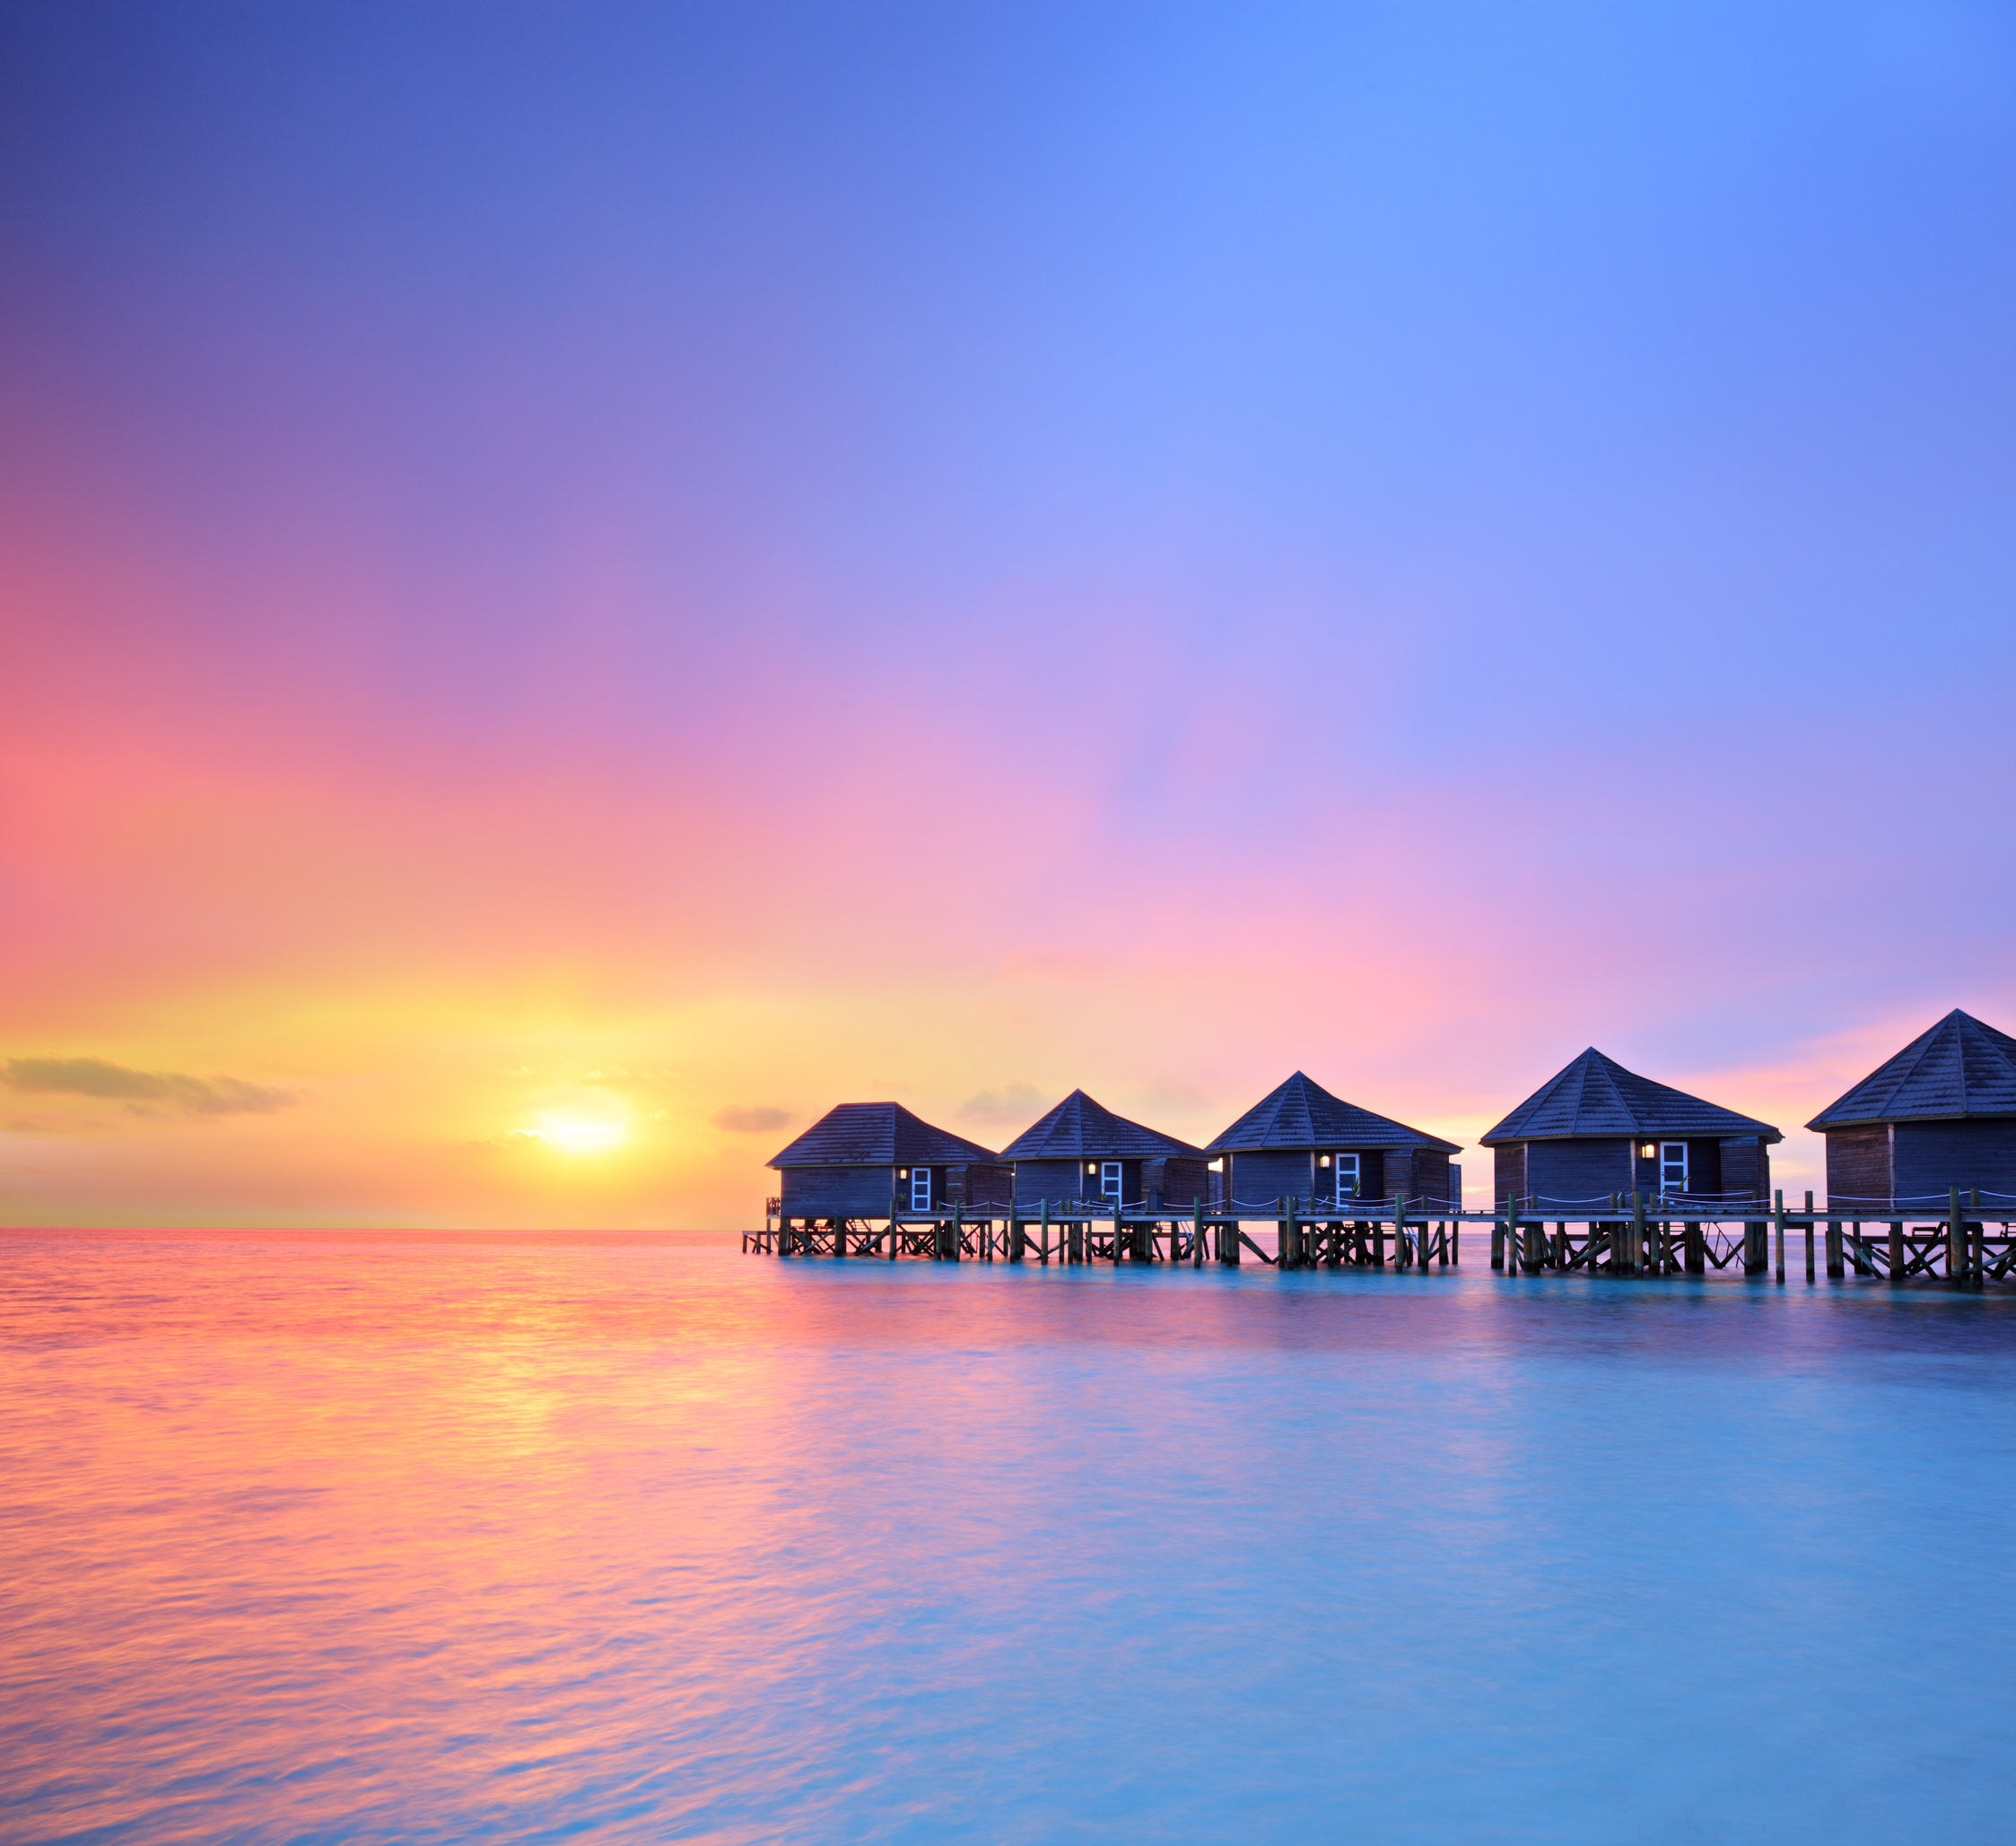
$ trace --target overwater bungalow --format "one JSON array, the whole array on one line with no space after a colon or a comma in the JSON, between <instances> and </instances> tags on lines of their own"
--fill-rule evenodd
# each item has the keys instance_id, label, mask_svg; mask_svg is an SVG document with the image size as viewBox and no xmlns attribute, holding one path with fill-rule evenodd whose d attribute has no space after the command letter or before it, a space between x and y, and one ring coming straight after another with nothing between
<instances>
[{"instance_id":1,"label":"overwater bungalow","mask_svg":"<svg viewBox=\"0 0 2016 1846\"><path fill-rule=\"evenodd\" d=\"M1293 1197L1306 1209L1341 1208L1353 1200L1390 1198L1396 1194L1441 1209L1460 1208L1460 1170L1450 1165L1460 1146L1345 1102L1298 1071L1214 1139L1204 1151L1223 1160L1226 1198L1270 1215Z\"/></svg>"},{"instance_id":2,"label":"overwater bungalow","mask_svg":"<svg viewBox=\"0 0 2016 1846\"><path fill-rule=\"evenodd\" d=\"M888 1102L840 1104L765 1164L781 1172L780 1213L784 1219L886 1217L893 1209L924 1212L956 1205L971 1208L1005 1210L1010 1203L1011 1168L991 1150L924 1121L899 1104Z\"/></svg>"},{"instance_id":3,"label":"overwater bungalow","mask_svg":"<svg viewBox=\"0 0 2016 1846\"><path fill-rule=\"evenodd\" d=\"M1209 1162L1202 1149L1114 1114L1078 1089L1003 1149L1000 1158L1014 1163L1014 1197L1018 1206L1032 1208L1046 1199L1052 1206L1082 1200L1107 1211L1115 1203L1181 1212L1210 1197Z\"/></svg>"},{"instance_id":4,"label":"overwater bungalow","mask_svg":"<svg viewBox=\"0 0 2016 1846\"><path fill-rule=\"evenodd\" d=\"M1951 1188L2016 1197L2016 1040L1956 1007L1806 1125L1825 1136L1828 1193L1830 1203L1937 1202Z\"/></svg>"},{"instance_id":5,"label":"overwater bungalow","mask_svg":"<svg viewBox=\"0 0 2016 1846\"><path fill-rule=\"evenodd\" d=\"M1637 1075L1591 1047L1480 1138L1494 1153L1494 1197L1534 1200L1539 1207L1591 1204L1615 1191L1627 1198L1639 1189L1657 1197L1736 1201L1765 1198L1769 1191L1769 1146L1784 1138L1776 1128Z\"/></svg>"}]
</instances>

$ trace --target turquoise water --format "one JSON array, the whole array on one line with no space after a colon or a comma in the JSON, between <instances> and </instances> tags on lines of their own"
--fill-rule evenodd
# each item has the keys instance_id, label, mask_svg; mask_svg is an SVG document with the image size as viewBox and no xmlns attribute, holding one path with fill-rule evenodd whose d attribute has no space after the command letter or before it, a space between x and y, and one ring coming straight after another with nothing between
<instances>
[{"instance_id":1,"label":"turquoise water","mask_svg":"<svg viewBox=\"0 0 2016 1846\"><path fill-rule=\"evenodd\" d=\"M1882 1287L1348 1275L781 1262L719 1249L39 1239L2 1240L0 1836L9 1841L2003 1840L2016 1685L2003 1625L2016 1574L2016 1302Z\"/></svg>"}]
</instances>

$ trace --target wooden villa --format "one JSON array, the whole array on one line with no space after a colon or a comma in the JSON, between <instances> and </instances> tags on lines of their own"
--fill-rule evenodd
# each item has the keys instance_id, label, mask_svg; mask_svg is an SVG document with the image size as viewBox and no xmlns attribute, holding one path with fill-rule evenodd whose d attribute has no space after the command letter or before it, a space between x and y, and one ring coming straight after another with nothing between
<instances>
[{"instance_id":1,"label":"wooden villa","mask_svg":"<svg viewBox=\"0 0 2016 1846\"><path fill-rule=\"evenodd\" d=\"M998 1155L980 1145L929 1124L897 1103L841 1103L765 1164L780 1171L779 1215L782 1221L887 1218L894 1212L935 1212L947 1206L1001 1212L1010 1206L1011 1169Z\"/></svg>"},{"instance_id":2,"label":"wooden villa","mask_svg":"<svg viewBox=\"0 0 2016 1846\"><path fill-rule=\"evenodd\" d=\"M1083 1201L1105 1213L1118 1204L1156 1210L1186 1211L1195 1199L1211 1197L1208 1156L1198 1147L1114 1114L1078 1089L1002 1150L1001 1160L1014 1162L1014 1200L1018 1206L1033 1208L1047 1199L1052 1209Z\"/></svg>"},{"instance_id":3,"label":"wooden villa","mask_svg":"<svg viewBox=\"0 0 2016 1846\"><path fill-rule=\"evenodd\" d=\"M1806 1125L1825 1136L1829 1204L1884 1205L1944 1201L1951 1189L2016 1198L2016 1039L1955 1008Z\"/></svg>"},{"instance_id":4,"label":"wooden villa","mask_svg":"<svg viewBox=\"0 0 2016 1846\"><path fill-rule=\"evenodd\" d=\"M1655 1198L1729 1201L1762 1200L1769 1195L1769 1146L1784 1138L1776 1128L1634 1074L1592 1047L1480 1138L1495 1154L1494 1198L1530 1201L1538 1208L1593 1204L1614 1193L1628 1201L1640 1190Z\"/></svg>"},{"instance_id":5,"label":"wooden villa","mask_svg":"<svg viewBox=\"0 0 2016 1846\"><path fill-rule=\"evenodd\" d=\"M1460 1146L1342 1101L1298 1071L1212 1141L1205 1153L1223 1158L1226 1200L1271 1216L1293 1198L1311 1212L1342 1208L1351 1201L1404 1197L1436 1210L1460 1209L1460 1171L1449 1163Z\"/></svg>"}]
</instances>

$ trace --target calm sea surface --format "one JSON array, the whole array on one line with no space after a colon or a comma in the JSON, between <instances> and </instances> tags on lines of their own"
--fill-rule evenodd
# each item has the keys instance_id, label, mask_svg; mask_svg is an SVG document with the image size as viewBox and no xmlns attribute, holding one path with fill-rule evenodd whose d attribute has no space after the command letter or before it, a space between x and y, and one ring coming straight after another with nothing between
<instances>
[{"instance_id":1,"label":"calm sea surface","mask_svg":"<svg viewBox=\"0 0 2016 1846\"><path fill-rule=\"evenodd\" d=\"M1460 1279L780 1261L711 1248L24 1238L0 1238L0 1837L9 1841L2008 1841L2016 1825L2006 1775L2016 1737L2016 1302L1882 1287Z\"/></svg>"}]
</instances>

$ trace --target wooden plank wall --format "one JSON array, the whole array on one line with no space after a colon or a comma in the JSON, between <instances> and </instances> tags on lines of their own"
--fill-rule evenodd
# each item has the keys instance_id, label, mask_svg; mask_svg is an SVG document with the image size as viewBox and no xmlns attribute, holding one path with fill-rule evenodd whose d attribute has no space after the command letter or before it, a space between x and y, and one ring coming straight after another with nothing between
<instances>
[{"instance_id":1,"label":"wooden plank wall","mask_svg":"<svg viewBox=\"0 0 2016 1846\"><path fill-rule=\"evenodd\" d=\"M811 1216L885 1216L890 1206L895 1168L886 1166L836 1165L786 1168L781 1171L780 1196L783 1215Z\"/></svg>"},{"instance_id":2,"label":"wooden plank wall","mask_svg":"<svg viewBox=\"0 0 2016 1846\"><path fill-rule=\"evenodd\" d=\"M1722 1142L1722 1197L1733 1199L1767 1199L1770 1195L1770 1174L1768 1145L1754 1136L1725 1137Z\"/></svg>"},{"instance_id":3,"label":"wooden plank wall","mask_svg":"<svg viewBox=\"0 0 2016 1846\"><path fill-rule=\"evenodd\" d=\"M1034 1208L1043 1198L1055 1202L1078 1199L1085 1189L1082 1164L1073 1160L1023 1160L1014 1162L1014 1191L1017 1206Z\"/></svg>"},{"instance_id":4,"label":"wooden plank wall","mask_svg":"<svg viewBox=\"0 0 2016 1846\"><path fill-rule=\"evenodd\" d=\"M1620 1137L1591 1137L1533 1141L1527 1147L1525 1191L1540 1198L1572 1201L1603 1197L1613 1191L1628 1192L1635 1184L1634 1143Z\"/></svg>"},{"instance_id":5,"label":"wooden plank wall","mask_svg":"<svg viewBox=\"0 0 2016 1846\"><path fill-rule=\"evenodd\" d=\"M1894 1165L1897 1197L1909 1198L1942 1194L1956 1184L1964 1192L1977 1186L1985 1192L2016 1193L2016 1117L1986 1117L1953 1120L1895 1123L1894 1130Z\"/></svg>"},{"instance_id":6,"label":"wooden plank wall","mask_svg":"<svg viewBox=\"0 0 2016 1846\"><path fill-rule=\"evenodd\" d=\"M1186 1156L1170 1156L1164 1159L1141 1162L1141 1197L1151 1205L1172 1209L1188 1209L1195 1199L1209 1199L1209 1171L1206 1160Z\"/></svg>"},{"instance_id":7,"label":"wooden plank wall","mask_svg":"<svg viewBox=\"0 0 2016 1846\"><path fill-rule=\"evenodd\" d=\"M978 1210L1008 1210L1013 1200L1014 1169L1010 1164L974 1162L946 1169L946 1201Z\"/></svg>"},{"instance_id":8,"label":"wooden plank wall","mask_svg":"<svg viewBox=\"0 0 2016 1846\"><path fill-rule=\"evenodd\" d=\"M1888 1200L1893 1197L1889 1129L1886 1124L1876 1124L1826 1132L1827 1190L1829 1197Z\"/></svg>"},{"instance_id":9,"label":"wooden plank wall","mask_svg":"<svg viewBox=\"0 0 2016 1846\"><path fill-rule=\"evenodd\" d=\"M1689 1178L1688 1191L1691 1196L1719 1196L1723 1189L1721 1144L1719 1140L1693 1140L1688 1142Z\"/></svg>"},{"instance_id":10,"label":"wooden plank wall","mask_svg":"<svg viewBox=\"0 0 2016 1846\"><path fill-rule=\"evenodd\" d=\"M1228 1157L1231 1172L1231 1196L1242 1204L1272 1206L1274 1202L1290 1195L1308 1199L1315 1191L1313 1160L1307 1151L1268 1150L1237 1153Z\"/></svg>"},{"instance_id":11,"label":"wooden plank wall","mask_svg":"<svg viewBox=\"0 0 2016 1846\"><path fill-rule=\"evenodd\" d=\"M1451 1162L1449 1155L1432 1149L1416 1148L1411 1153L1411 1180L1401 1188L1409 1197L1418 1197L1441 1208L1449 1208L1451 1201ZM1393 1189L1393 1167L1407 1156L1399 1151L1390 1151L1387 1157L1388 1192Z\"/></svg>"}]
</instances>

